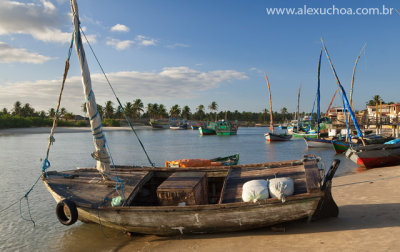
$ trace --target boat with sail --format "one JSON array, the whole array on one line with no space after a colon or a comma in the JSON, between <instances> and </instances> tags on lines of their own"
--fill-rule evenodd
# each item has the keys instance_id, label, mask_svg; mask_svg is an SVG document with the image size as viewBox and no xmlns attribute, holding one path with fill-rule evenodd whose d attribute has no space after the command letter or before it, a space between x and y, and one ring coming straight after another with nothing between
<instances>
[{"instance_id":1,"label":"boat with sail","mask_svg":"<svg viewBox=\"0 0 400 252\"><path fill-rule=\"evenodd\" d=\"M264 135L267 141L271 142L280 141L287 141L291 139L292 137L293 136L289 134L288 135L287 130L279 133L275 131L273 123L273 119L272 104L271 94L269 82L267 75L264 72L268 88L269 99L270 105L270 125L269 129L270 131L265 133Z\"/></svg>"},{"instance_id":2,"label":"boat with sail","mask_svg":"<svg viewBox=\"0 0 400 252\"><path fill-rule=\"evenodd\" d=\"M320 132L321 117L320 106L320 69L321 63L322 49L321 49L319 57L317 73L317 91L316 95L317 113L317 119L316 132L317 136L315 137L311 137L305 136L304 139L308 148L332 148L332 138L326 137L321 137ZM311 113L310 120L311 121L313 110Z\"/></svg>"},{"instance_id":3,"label":"boat with sail","mask_svg":"<svg viewBox=\"0 0 400 252\"><path fill-rule=\"evenodd\" d=\"M334 160L327 173L321 165L320 159L310 155L298 160L241 165L175 168L154 166L142 145L150 163L150 167L115 165L110 155L106 137L102 129L101 119L96 110L96 102L80 32L80 24L76 0L71 0L71 5L74 28L74 42L80 63L87 110L90 120L95 150L92 156L96 161L96 167L81 168L64 171L49 171L50 163L48 159L57 117L54 118L54 126L51 132L46 157L43 162L43 173L41 177L46 188L57 202L56 216L63 225L72 225L77 221L97 223L103 226L128 232L161 235L173 235L191 233L229 232L259 228L304 218L315 219L338 215L338 208L331 195L332 179L339 164L339 160ZM284 186L278 190L279 196L244 202L242 195L244 183L257 179L262 180L284 178L288 181L293 181L293 192L287 195L283 193Z\"/></svg>"}]
</instances>

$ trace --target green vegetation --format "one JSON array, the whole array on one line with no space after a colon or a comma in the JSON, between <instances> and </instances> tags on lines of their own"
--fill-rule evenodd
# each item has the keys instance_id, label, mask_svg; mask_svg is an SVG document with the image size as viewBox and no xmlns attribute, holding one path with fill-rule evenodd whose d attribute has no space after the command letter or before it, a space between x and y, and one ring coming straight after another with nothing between
<instances>
[{"instance_id":1,"label":"green vegetation","mask_svg":"<svg viewBox=\"0 0 400 252\"><path fill-rule=\"evenodd\" d=\"M226 119L232 121L236 120L241 122L242 125L253 125L256 123L268 124L270 116L269 112L266 108L262 112L230 111L218 111L219 107L217 103L213 100L207 107L210 112L206 112L206 107L200 103L192 113L190 107L186 105L182 107L177 104L173 105L169 110L162 104L154 103L148 103L146 108L140 98L127 103L123 107L117 106L115 108L113 102L107 101L103 106L99 104L96 106L103 121L102 122L104 126L121 126L121 122L125 119L123 113L134 122L138 121L142 123L146 123L151 119L166 119L171 118L200 121L212 121L220 119ZM55 108L48 109L48 112L42 111L36 111L27 103L23 105L20 101L16 101L11 111L4 108L0 111L0 128L42 127L45 126L52 126L53 119L56 114ZM57 114L58 118L58 126L80 127L89 125L88 120L82 117L77 116L62 107ZM279 112L273 112L274 123L282 123L295 119L295 113L289 113L284 106ZM382 100L382 104L391 104L394 102L385 103L379 95L375 95L372 99L367 102L367 105L372 105L379 104ZM83 112L86 114L86 102L81 107ZM299 117L303 117L307 114L302 112ZM314 114L315 119L317 114Z\"/></svg>"}]
</instances>

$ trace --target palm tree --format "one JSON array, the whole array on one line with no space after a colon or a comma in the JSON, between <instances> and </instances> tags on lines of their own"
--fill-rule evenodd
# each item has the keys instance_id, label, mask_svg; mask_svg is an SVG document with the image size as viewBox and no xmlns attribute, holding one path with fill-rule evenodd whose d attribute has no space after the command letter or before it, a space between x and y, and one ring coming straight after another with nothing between
<instances>
[{"instance_id":1,"label":"palm tree","mask_svg":"<svg viewBox=\"0 0 400 252\"><path fill-rule=\"evenodd\" d=\"M114 116L114 110L112 101L107 101L105 106L104 111L105 118L113 118Z\"/></svg>"},{"instance_id":2,"label":"palm tree","mask_svg":"<svg viewBox=\"0 0 400 252\"><path fill-rule=\"evenodd\" d=\"M132 118L134 115L133 107L132 103L128 102L125 105L125 106L124 110L126 115L128 118Z\"/></svg>"},{"instance_id":3,"label":"palm tree","mask_svg":"<svg viewBox=\"0 0 400 252\"><path fill-rule=\"evenodd\" d=\"M143 110L144 106L142 101L140 100L142 99L136 99L133 104L133 109L134 117L136 118L140 118L141 112L145 111Z\"/></svg>"},{"instance_id":4,"label":"palm tree","mask_svg":"<svg viewBox=\"0 0 400 252\"><path fill-rule=\"evenodd\" d=\"M55 114L55 110L56 109L52 108L48 111L48 116L52 118L54 118L54 117L56 113Z\"/></svg>"},{"instance_id":5,"label":"palm tree","mask_svg":"<svg viewBox=\"0 0 400 252\"><path fill-rule=\"evenodd\" d=\"M153 112L153 104L152 103L148 103L147 106L147 114L150 119L151 119Z\"/></svg>"},{"instance_id":6,"label":"palm tree","mask_svg":"<svg viewBox=\"0 0 400 252\"><path fill-rule=\"evenodd\" d=\"M218 106L216 102L214 100L208 107L211 111L216 111L214 112L218 111ZM217 120L217 113L215 113L215 120Z\"/></svg>"},{"instance_id":7,"label":"palm tree","mask_svg":"<svg viewBox=\"0 0 400 252\"><path fill-rule=\"evenodd\" d=\"M98 104L97 105L97 110L99 114L101 119L103 118L104 114L104 110L103 106L102 106Z\"/></svg>"},{"instance_id":8,"label":"palm tree","mask_svg":"<svg viewBox=\"0 0 400 252\"><path fill-rule=\"evenodd\" d=\"M151 116L154 118L158 117L159 111L159 105L157 103L153 103L155 104L152 104L152 107L151 112L152 112Z\"/></svg>"},{"instance_id":9,"label":"palm tree","mask_svg":"<svg viewBox=\"0 0 400 252\"><path fill-rule=\"evenodd\" d=\"M373 95L373 98L367 102L367 105L370 106L375 106L375 105L380 103L381 99L382 101L382 103L385 104L385 103L379 95L375 95L374 97Z\"/></svg>"},{"instance_id":10,"label":"palm tree","mask_svg":"<svg viewBox=\"0 0 400 252\"><path fill-rule=\"evenodd\" d=\"M158 113L157 113L160 119L167 117L168 117L168 114L166 109L164 105L162 104L161 103L158 107Z\"/></svg>"},{"instance_id":11,"label":"palm tree","mask_svg":"<svg viewBox=\"0 0 400 252\"><path fill-rule=\"evenodd\" d=\"M198 120L202 120L203 119L205 114L204 109L204 105L202 105L200 104L196 109L196 114L195 112L196 117Z\"/></svg>"},{"instance_id":12,"label":"palm tree","mask_svg":"<svg viewBox=\"0 0 400 252\"><path fill-rule=\"evenodd\" d=\"M190 117L190 113L191 115L190 108L190 107L186 105L186 106L183 107L181 114L182 118L186 119L187 121Z\"/></svg>"},{"instance_id":13,"label":"palm tree","mask_svg":"<svg viewBox=\"0 0 400 252\"><path fill-rule=\"evenodd\" d=\"M176 104L172 106L169 113L171 114L169 115L173 118L175 118L179 117L180 113L181 115L181 110L178 104Z\"/></svg>"},{"instance_id":14,"label":"palm tree","mask_svg":"<svg viewBox=\"0 0 400 252\"><path fill-rule=\"evenodd\" d=\"M16 101L14 104L13 113L13 115L16 115L20 116L21 114L21 108L22 110L21 106L21 102L20 101Z\"/></svg>"}]
</instances>

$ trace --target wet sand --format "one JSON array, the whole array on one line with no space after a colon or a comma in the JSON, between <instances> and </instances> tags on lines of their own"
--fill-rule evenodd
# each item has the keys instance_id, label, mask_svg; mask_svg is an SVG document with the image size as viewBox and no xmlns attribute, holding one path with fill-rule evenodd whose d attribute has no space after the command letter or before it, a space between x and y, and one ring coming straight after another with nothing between
<instances>
[{"instance_id":1,"label":"wet sand","mask_svg":"<svg viewBox=\"0 0 400 252\"><path fill-rule=\"evenodd\" d=\"M230 251L332 251L399 251L400 245L400 166L373 169L341 177L334 178L332 192L340 211L338 218L331 218L312 222L300 221L280 226L274 229L268 228L245 232L172 237L142 236L133 237L131 242L122 247L117 251Z\"/></svg>"},{"instance_id":2,"label":"wet sand","mask_svg":"<svg viewBox=\"0 0 400 252\"><path fill-rule=\"evenodd\" d=\"M18 128L4 129L0 129L0 136L5 135L31 134L37 134L50 133L51 127L33 127L29 128ZM56 133L73 133L86 132L90 132L90 127L56 127L55 132ZM105 131L129 131L132 129L129 127L103 127ZM152 127L150 126L134 126L134 129L152 129Z\"/></svg>"}]
</instances>

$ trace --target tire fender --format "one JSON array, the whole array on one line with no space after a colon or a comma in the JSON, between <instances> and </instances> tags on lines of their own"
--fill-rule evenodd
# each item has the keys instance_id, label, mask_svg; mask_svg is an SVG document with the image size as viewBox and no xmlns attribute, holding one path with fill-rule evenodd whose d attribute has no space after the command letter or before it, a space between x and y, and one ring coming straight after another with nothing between
<instances>
[{"instance_id":1,"label":"tire fender","mask_svg":"<svg viewBox=\"0 0 400 252\"><path fill-rule=\"evenodd\" d=\"M77 221L78 217L78 212L76 206L74 202L67 199L65 199L57 203L56 210L56 214L59 221L64 225L70 225L74 224ZM70 212L69 213L69 214L66 213Z\"/></svg>"}]
</instances>

